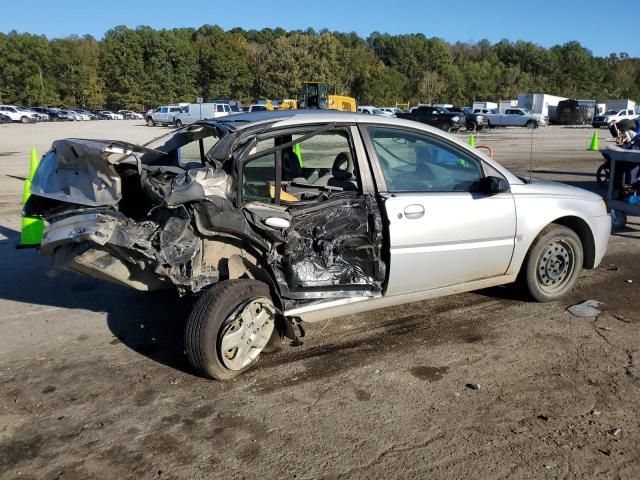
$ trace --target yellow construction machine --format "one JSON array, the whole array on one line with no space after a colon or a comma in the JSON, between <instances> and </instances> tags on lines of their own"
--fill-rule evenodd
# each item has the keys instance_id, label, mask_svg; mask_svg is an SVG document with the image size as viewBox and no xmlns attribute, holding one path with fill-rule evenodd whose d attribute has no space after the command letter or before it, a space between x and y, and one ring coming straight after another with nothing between
<instances>
[{"instance_id":1,"label":"yellow construction machine","mask_svg":"<svg viewBox=\"0 0 640 480\"><path fill-rule=\"evenodd\" d=\"M328 95L328 84L321 82L304 82L302 91L298 97L297 108L304 109L329 109L352 112L356 112L356 102L355 98L341 95Z\"/></svg>"}]
</instances>

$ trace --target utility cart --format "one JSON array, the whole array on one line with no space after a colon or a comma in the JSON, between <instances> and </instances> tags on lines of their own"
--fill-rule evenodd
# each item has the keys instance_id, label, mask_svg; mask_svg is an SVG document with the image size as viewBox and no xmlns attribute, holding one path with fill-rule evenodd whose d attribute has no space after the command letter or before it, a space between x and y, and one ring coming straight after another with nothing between
<instances>
[{"instance_id":1,"label":"utility cart","mask_svg":"<svg viewBox=\"0 0 640 480\"><path fill-rule=\"evenodd\" d=\"M620 162L623 162L628 165L632 164L640 166L640 150L636 149L627 149L616 146L617 147L609 147L602 153L604 157L610 159L610 172L607 193L605 199L608 207L611 211L611 215L613 227L617 228L621 228L625 226L627 221L627 216L640 216L640 204L632 204L618 197L624 185L616 184L618 176L615 172L621 168Z\"/></svg>"}]
</instances>

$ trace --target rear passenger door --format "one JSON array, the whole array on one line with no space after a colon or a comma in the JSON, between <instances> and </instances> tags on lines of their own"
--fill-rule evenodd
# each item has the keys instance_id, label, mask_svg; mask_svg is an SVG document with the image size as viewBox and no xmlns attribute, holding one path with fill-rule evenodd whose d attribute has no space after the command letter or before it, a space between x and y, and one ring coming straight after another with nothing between
<instances>
[{"instance_id":1,"label":"rear passenger door","mask_svg":"<svg viewBox=\"0 0 640 480\"><path fill-rule=\"evenodd\" d=\"M289 288L288 298L317 298L379 295L385 278L385 269L381 253L383 234L382 219L370 179L364 181L360 173L363 159L356 152L364 152L359 135L355 139L353 127L345 126L311 135L315 127L288 130L262 138L240 162L238 199L242 208L267 221L276 217L281 221L285 217L290 226L285 229L287 241L279 247L279 269Z\"/></svg>"}]
</instances>

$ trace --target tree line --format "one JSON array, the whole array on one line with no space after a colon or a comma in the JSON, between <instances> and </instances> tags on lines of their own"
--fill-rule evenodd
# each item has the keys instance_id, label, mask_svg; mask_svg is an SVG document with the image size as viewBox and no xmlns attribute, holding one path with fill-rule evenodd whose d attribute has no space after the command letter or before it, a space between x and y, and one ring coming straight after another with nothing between
<instances>
[{"instance_id":1,"label":"tree line","mask_svg":"<svg viewBox=\"0 0 640 480\"><path fill-rule=\"evenodd\" d=\"M477 100L515 99L520 92L541 92L573 98L603 100L614 98L640 99L640 60L623 53L598 58L576 41L546 49L531 42L503 40L493 44L486 40L475 43L450 43L421 34L393 35L375 32L365 39L354 33L306 30L286 31L282 29L245 30L237 28L226 31L218 26L206 25L199 28L155 29L144 26L133 28L118 26L106 32L102 41L89 36L48 39L44 36L13 32L0 34L0 103L32 105L141 110L172 102L194 102L196 97L237 99L245 104L259 98L295 98L304 81L325 81L333 93L351 95L361 104L392 106L397 102L424 103L444 102L465 105Z\"/></svg>"}]
</instances>

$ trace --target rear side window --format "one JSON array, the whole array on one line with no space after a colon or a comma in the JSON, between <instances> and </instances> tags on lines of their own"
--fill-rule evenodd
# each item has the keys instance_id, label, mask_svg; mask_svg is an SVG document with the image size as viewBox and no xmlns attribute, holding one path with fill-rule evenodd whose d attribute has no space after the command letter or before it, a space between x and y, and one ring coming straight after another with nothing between
<instances>
[{"instance_id":1,"label":"rear side window","mask_svg":"<svg viewBox=\"0 0 640 480\"><path fill-rule=\"evenodd\" d=\"M318 195L322 192L360 191L360 183L350 138L347 132L341 130L322 133L311 137L292 146L285 147L281 152L280 174L281 186L280 201L299 201L301 193L295 189L302 187L305 194ZM259 141L250 154L258 156L244 164L242 178L242 203L257 201L268 203L276 203L276 178L277 158L274 152L259 156L261 152L278 145L284 145L300 139L305 133L299 132Z\"/></svg>"},{"instance_id":2,"label":"rear side window","mask_svg":"<svg viewBox=\"0 0 640 480\"><path fill-rule=\"evenodd\" d=\"M276 153L270 153L258 157L246 163L243 168L242 187L242 198L244 203L255 201L267 203L273 203L275 199L276 171ZM260 151L270 147L264 142L259 142L266 144L260 146ZM271 146L273 146L273 139L271 139Z\"/></svg>"}]
</instances>

